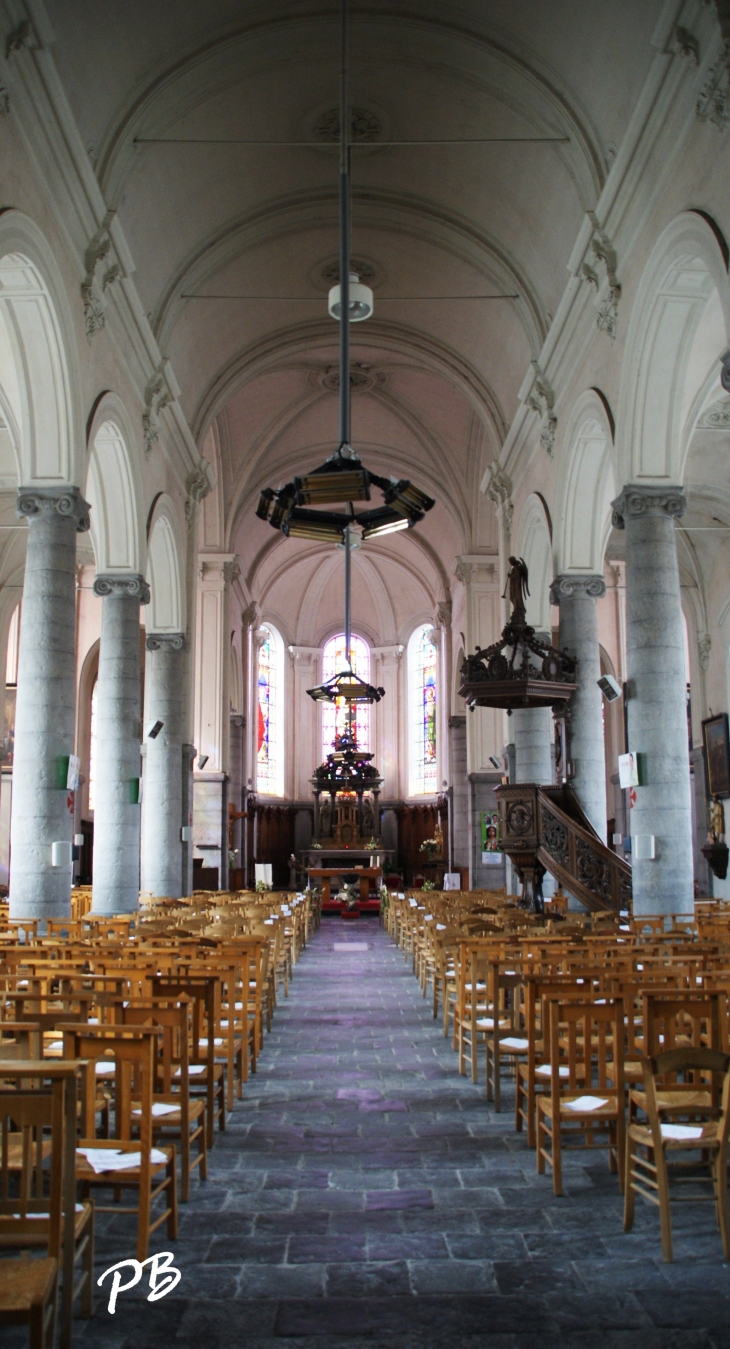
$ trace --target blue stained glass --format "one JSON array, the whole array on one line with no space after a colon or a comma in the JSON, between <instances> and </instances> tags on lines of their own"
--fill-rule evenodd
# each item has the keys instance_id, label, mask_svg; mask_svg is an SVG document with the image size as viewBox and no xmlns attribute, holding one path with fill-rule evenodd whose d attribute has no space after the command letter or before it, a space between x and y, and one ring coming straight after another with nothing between
<instances>
[{"instance_id":1,"label":"blue stained glass","mask_svg":"<svg viewBox=\"0 0 730 1349\"><path fill-rule=\"evenodd\" d=\"M340 698L334 703L323 703L323 757L334 750L335 737L341 735L347 727L347 702ZM344 634L337 634L326 643L323 653L323 682L347 669ZM351 659L353 672L367 683L370 678L370 653L366 642L354 634L351 638ZM354 730L358 747L365 752L369 752L370 708L368 704L356 704L355 709Z\"/></svg>"},{"instance_id":2,"label":"blue stained glass","mask_svg":"<svg viewBox=\"0 0 730 1349\"><path fill-rule=\"evenodd\" d=\"M275 636L264 626L265 637L259 650L258 673L257 787L259 791L277 795L283 794L283 777L280 748L280 668L279 655Z\"/></svg>"},{"instance_id":3,"label":"blue stained glass","mask_svg":"<svg viewBox=\"0 0 730 1349\"><path fill-rule=\"evenodd\" d=\"M412 790L418 793L435 793L438 788L437 742L436 729L437 707L437 649L429 639L430 627L424 626L417 634L413 656L411 695L413 702L413 777Z\"/></svg>"}]
</instances>

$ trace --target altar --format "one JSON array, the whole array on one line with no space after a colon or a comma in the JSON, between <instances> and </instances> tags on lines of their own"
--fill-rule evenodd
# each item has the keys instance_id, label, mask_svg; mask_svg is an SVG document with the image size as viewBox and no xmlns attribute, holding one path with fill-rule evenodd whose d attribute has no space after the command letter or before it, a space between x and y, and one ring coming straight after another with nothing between
<instances>
[{"instance_id":1,"label":"altar","mask_svg":"<svg viewBox=\"0 0 730 1349\"><path fill-rule=\"evenodd\" d=\"M340 912L342 905L341 901L333 900L331 890L333 879L345 884L347 879L356 876L359 883L359 900L358 907L360 911L378 911L380 900L370 900L370 888L379 890L382 874L381 866L358 867L346 864L340 867L308 867L307 872L310 885L313 881L321 886L323 912Z\"/></svg>"}]
</instances>

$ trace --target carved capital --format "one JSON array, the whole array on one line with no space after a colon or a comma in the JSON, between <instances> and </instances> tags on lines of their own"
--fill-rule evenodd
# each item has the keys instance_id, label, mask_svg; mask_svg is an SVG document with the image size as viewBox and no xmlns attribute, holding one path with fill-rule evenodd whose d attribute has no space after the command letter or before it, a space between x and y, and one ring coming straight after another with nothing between
<instances>
[{"instance_id":1,"label":"carved capital","mask_svg":"<svg viewBox=\"0 0 730 1349\"><path fill-rule=\"evenodd\" d=\"M639 485L627 485L612 504L612 523L615 528L624 529L627 518L636 518L649 515L681 518L685 512L687 504L682 487L654 487Z\"/></svg>"},{"instance_id":2,"label":"carved capital","mask_svg":"<svg viewBox=\"0 0 730 1349\"><path fill-rule=\"evenodd\" d=\"M193 519L196 509L202 499L209 494L211 487L211 465L202 455L198 464L188 475L186 481L186 493L185 512L188 523Z\"/></svg>"},{"instance_id":3,"label":"carved capital","mask_svg":"<svg viewBox=\"0 0 730 1349\"><path fill-rule=\"evenodd\" d=\"M21 518L26 518L30 521L36 518L53 514L74 519L76 526L76 532L81 533L88 531L90 524L89 513L90 507L76 487L70 487L60 490L56 488L34 488L19 488L16 504L16 514Z\"/></svg>"},{"instance_id":4,"label":"carved capital","mask_svg":"<svg viewBox=\"0 0 730 1349\"><path fill-rule=\"evenodd\" d=\"M603 577L597 574L563 574L556 577L550 586L550 604L559 606L562 600L569 599L576 596L596 599L606 595L606 586Z\"/></svg>"},{"instance_id":5,"label":"carved capital","mask_svg":"<svg viewBox=\"0 0 730 1349\"><path fill-rule=\"evenodd\" d=\"M146 638L146 649L150 651L156 651L163 650L179 652L183 650L185 646L185 638L183 633L150 633Z\"/></svg>"},{"instance_id":6,"label":"carved capital","mask_svg":"<svg viewBox=\"0 0 730 1349\"><path fill-rule=\"evenodd\" d=\"M450 627L452 620L452 610L453 606L451 601L440 601L437 606L437 620L440 625L447 628Z\"/></svg>"},{"instance_id":7,"label":"carved capital","mask_svg":"<svg viewBox=\"0 0 730 1349\"><path fill-rule=\"evenodd\" d=\"M165 368L168 363L164 361L153 373L148 381L145 391L145 403L142 418L145 451L149 453L159 438L159 417L164 408L173 402L175 395L168 382Z\"/></svg>"},{"instance_id":8,"label":"carved capital","mask_svg":"<svg viewBox=\"0 0 730 1349\"><path fill-rule=\"evenodd\" d=\"M239 713L232 713L230 716L230 724L238 728L243 728L245 725L245 719L243 715Z\"/></svg>"},{"instance_id":9,"label":"carved capital","mask_svg":"<svg viewBox=\"0 0 730 1349\"><path fill-rule=\"evenodd\" d=\"M241 620L243 628L254 627L258 625L257 605L253 601L246 609L241 612Z\"/></svg>"},{"instance_id":10,"label":"carved capital","mask_svg":"<svg viewBox=\"0 0 730 1349\"><path fill-rule=\"evenodd\" d=\"M95 333L105 327L105 313L103 297L109 287L122 276L122 268L118 262L109 264L109 256L112 246L110 227L116 210L108 210L98 230L91 239L85 251L84 263L85 267L85 275L81 285L81 294L84 310L87 339L90 343Z\"/></svg>"},{"instance_id":11,"label":"carved capital","mask_svg":"<svg viewBox=\"0 0 730 1349\"><path fill-rule=\"evenodd\" d=\"M150 591L149 586L145 578L139 574L127 573L123 574L110 574L98 575L94 581L93 590L94 594L101 597L128 597L137 599L140 604L148 604L150 600Z\"/></svg>"},{"instance_id":12,"label":"carved capital","mask_svg":"<svg viewBox=\"0 0 730 1349\"><path fill-rule=\"evenodd\" d=\"M702 670L706 671L709 667L710 657L712 646L712 640L709 633L704 633L698 638L697 645L699 662Z\"/></svg>"},{"instance_id":13,"label":"carved capital","mask_svg":"<svg viewBox=\"0 0 730 1349\"><path fill-rule=\"evenodd\" d=\"M237 558L228 561L223 564L223 575L226 585L230 586L238 579L241 573L240 563Z\"/></svg>"}]
</instances>

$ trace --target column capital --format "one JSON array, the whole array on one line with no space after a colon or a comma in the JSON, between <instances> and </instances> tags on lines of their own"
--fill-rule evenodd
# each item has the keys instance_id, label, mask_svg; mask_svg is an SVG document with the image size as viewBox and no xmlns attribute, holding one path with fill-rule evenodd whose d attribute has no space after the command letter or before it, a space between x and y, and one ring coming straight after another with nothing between
<instances>
[{"instance_id":1,"label":"column capital","mask_svg":"<svg viewBox=\"0 0 730 1349\"><path fill-rule=\"evenodd\" d=\"M245 723L245 719L243 715L239 713L230 713L230 724L243 729Z\"/></svg>"},{"instance_id":2,"label":"column capital","mask_svg":"<svg viewBox=\"0 0 730 1349\"><path fill-rule=\"evenodd\" d=\"M93 587L94 594L103 597L130 597L145 605L150 602L150 589L146 580L142 575L133 573L97 574Z\"/></svg>"},{"instance_id":3,"label":"column capital","mask_svg":"<svg viewBox=\"0 0 730 1349\"><path fill-rule=\"evenodd\" d=\"M687 503L682 486L645 486L641 484L627 484L612 504L612 525L618 529L624 529L627 518L636 518L649 515L681 518L685 512Z\"/></svg>"},{"instance_id":4,"label":"column capital","mask_svg":"<svg viewBox=\"0 0 730 1349\"><path fill-rule=\"evenodd\" d=\"M90 526L89 512L91 507L83 498L78 488L70 486L61 489L37 487L19 488L16 503L16 513L19 518L31 519L52 514L72 518L76 524L76 531L80 533L88 531Z\"/></svg>"},{"instance_id":5,"label":"column capital","mask_svg":"<svg viewBox=\"0 0 730 1349\"><path fill-rule=\"evenodd\" d=\"M568 573L556 576L550 587L550 604L559 606L562 600L572 598L576 596L596 599L604 596L606 592L606 586L603 576L598 574L572 574Z\"/></svg>"},{"instance_id":6,"label":"column capital","mask_svg":"<svg viewBox=\"0 0 730 1349\"><path fill-rule=\"evenodd\" d=\"M146 649L150 651L166 650L173 651L182 651L185 645L185 638L183 633L150 633L146 638Z\"/></svg>"}]
</instances>

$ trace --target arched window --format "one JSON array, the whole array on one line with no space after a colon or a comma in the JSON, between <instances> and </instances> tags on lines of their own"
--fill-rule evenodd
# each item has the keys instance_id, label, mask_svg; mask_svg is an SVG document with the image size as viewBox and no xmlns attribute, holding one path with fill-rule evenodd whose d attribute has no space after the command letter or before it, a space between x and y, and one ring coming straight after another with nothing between
<instances>
[{"instance_id":1,"label":"arched window","mask_svg":"<svg viewBox=\"0 0 730 1349\"><path fill-rule=\"evenodd\" d=\"M337 700L337 703L323 703L323 757L333 751L336 736L342 734L346 727L347 707L345 700ZM345 653L345 635L341 633L329 639L323 650L323 682L347 669ZM365 682L370 682L370 653L367 643L359 636L351 635L351 662L354 673ZM355 708L355 734L358 747L365 752L369 752L370 730L370 708L368 704L357 704Z\"/></svg>"},{"instance_id":2,"label":"arched window","mask_svg":"<svg viewBox=\"0 0 730 1349\"><path fill-rule=\"evenodd\" d=\"M415 630L408 643L407 660L409 739L409 795L435 794L438 789L437 740L436 729L437 705L437 650L430 637L433 625L425 624Z\"/></svg>"},{"instance_id":3,"label":"arched window","mask_svg":"<svg viewBox=\"0 0 730 1349\"><path fill-rule=\"evenodd\" d=\"M284 649L282 637L272 626L264 624L259 631L263 639L259 648L257 684L258 693L257 788L260 793L278 796L284 796Z\"/></svg>"}]
</instances>

